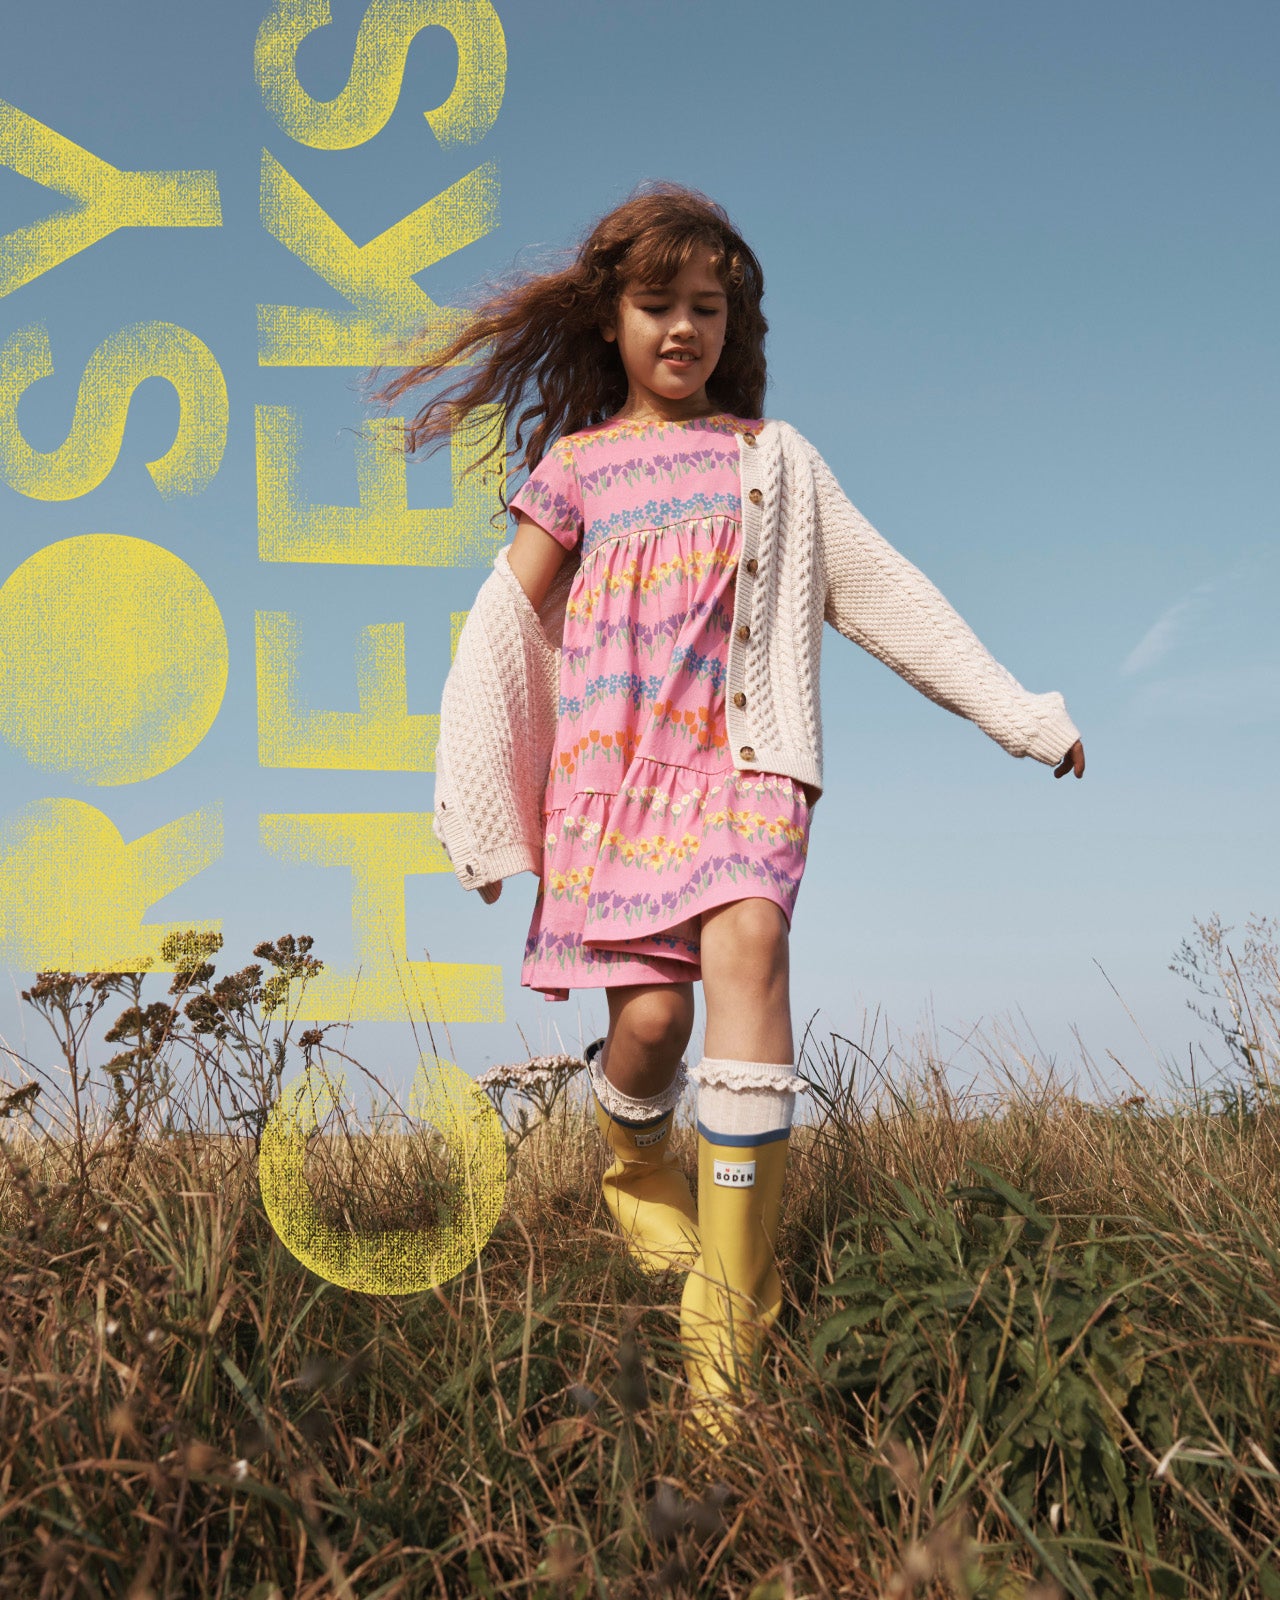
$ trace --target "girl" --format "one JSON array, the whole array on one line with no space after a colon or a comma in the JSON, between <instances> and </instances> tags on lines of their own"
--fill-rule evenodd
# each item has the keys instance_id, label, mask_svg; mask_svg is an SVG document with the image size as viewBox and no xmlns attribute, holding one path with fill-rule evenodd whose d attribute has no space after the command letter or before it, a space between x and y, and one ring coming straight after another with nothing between
<instances>
[{"instance_id":1,"label":"girl","mask_svg":"<svg viewBox=\"0 0 1280 1600\"><path fill-rule=\"evenodd\" d=\"M783 1299L773 1254L796 1087L787 940L823 773L818 661L824 620L1011 752L1083 775L1083 749L1060 694L1032 695L1003 670L924 576L877 534L847 500L819 453L788 424L763 418L766 378L761 267L722 209L696 191L653 184L598 221L567 268L527 280L484 303L461 336L383 389L387 400L467 358L480 358L467 377L424 405L408 427L410 449L491 430L487 462L504 453L503 410L518 411L514 445L531 474L509 505L517 524L464 627L442 703L434 826L463 883L496 901L504 875L532 869L540 878L525 948L522 984L560 1001L574 988L605 988L610 1029L587 1050L598 1120L613 1160L604 1194L633 1254L647 1267L689 1267L681 1305L681 1339L699 1422L723 1435L723 1400ZM697 1067L698 1204L668 1148L700 978L705 991L705 1055Z\"/></svg>"}]
</instances>

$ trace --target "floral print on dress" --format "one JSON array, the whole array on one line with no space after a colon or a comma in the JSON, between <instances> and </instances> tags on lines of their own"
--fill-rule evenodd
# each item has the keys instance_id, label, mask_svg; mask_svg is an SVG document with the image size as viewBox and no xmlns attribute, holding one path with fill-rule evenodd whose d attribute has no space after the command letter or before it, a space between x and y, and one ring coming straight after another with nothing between
<instances>
[{"instance_id":1,"label":"floral print on dress","mask_svg":"<svg viewBox=\"0 0 1280 1600\"><path fill-rule=\"evenodd\" d=\"M736 771L725 728L725 678L741 541L739 435L760 425L720 415L680 423L606 424L560 439L511 502L582 558L567 602L561 658L557 737L546 788L543 867L525 948L521 982L552 1000L567 1000L570 988L690 981L699 977L701 912L756 895L778 903L789 923L808 852L809 806L802 787L786 775Z\"/></svg>"}]
</instances>

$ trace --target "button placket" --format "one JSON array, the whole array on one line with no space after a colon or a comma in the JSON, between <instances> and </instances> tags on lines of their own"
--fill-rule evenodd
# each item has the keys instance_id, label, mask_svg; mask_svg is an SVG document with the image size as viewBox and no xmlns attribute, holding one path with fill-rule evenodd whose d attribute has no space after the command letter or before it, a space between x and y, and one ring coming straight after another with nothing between
<instances>
[{"instance_id":1,"label":"button placket","mask_svg":"<svg viewBox=\"0 0 1280 1600\"><path fill-rule=\"evenodd\" d=\"M756 473L756 460L747 456L745 449L740 456L742 478L746 479L743 501L743 532L746 549L754 552L759 534L759 509L764 503L763 490L749 481ZM751 638L750 614L752 597L749 590L737 589L739 617L744 619L735 622L734 639L745 645ZM757 757L753 744L744 743L738 747L738 757L744 763L754 763ZM753 553L745 556L741 566L748 576L754 577L758 570L758 558ZM741 688L731 694L730 701L734 710L740 712L746 707L747 696ZM743 443L754 452L759 441L753 433L743 433ZM749 732L746 727L734 730L740 736Z\"/></svg>"}]
</instances>

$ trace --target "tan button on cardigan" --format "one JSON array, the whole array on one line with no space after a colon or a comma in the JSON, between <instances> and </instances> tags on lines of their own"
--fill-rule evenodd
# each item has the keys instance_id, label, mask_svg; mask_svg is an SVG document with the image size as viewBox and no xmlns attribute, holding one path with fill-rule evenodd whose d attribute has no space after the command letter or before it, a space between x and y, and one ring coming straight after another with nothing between
<instances>
[{"instance_id":1,"label":"tan button on cardigan","mask_svg":"<svg viewBox=\"0 0 1280 1600\"><path fill-rule=\"evenodd\" d=\"M941 706L972 721L1011 754L1056 765L1079 737L1059 693L1030 694L993 658L936 588L872 528L848 500L818 451L787 423L765 421L751 449L740 442L743 535L727 669L726 714L730 750L739 770L783 773L806 785L815 799L823 787L820 664L823 624L829 623ZM467 617L444 690L436 758L434 830L465 887L479 887L522 871L541 872L544 800L558 718L559 655L567 599L580 563L568 559L537 614L511 570L505 547Z\"/></svg>"}]
</instances>

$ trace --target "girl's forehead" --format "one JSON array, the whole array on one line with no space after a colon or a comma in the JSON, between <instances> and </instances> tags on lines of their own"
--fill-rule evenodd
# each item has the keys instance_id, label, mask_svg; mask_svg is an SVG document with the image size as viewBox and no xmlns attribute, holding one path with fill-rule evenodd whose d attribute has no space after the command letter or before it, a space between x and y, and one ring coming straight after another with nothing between
<instances>
[{"instance_id":1,"label":"girl's forehead","mask_svg":"<svg viewBox=\"0 0 1280 1600\"><path fill-rule=\"evenodd\" d=\"M709 240L674 236L660 231L635 237L617 265L626 276L667 277L691 268L718 269L723 263L724 251Z\"/></svg>"},{"instance_id":2,"label":"girl's forehead","mask_svg":"<svg viewBox=\"0 0 1280 1600\"><path fill-rule=\"evenodd\" d=\"M665 284L640 283L634 282L626 285L623 292L630 297L667 293L672 289L675 279ZM727 299L727 294L718 283L707 282L705 286L700 283L692 284L690 292L697 296Z\"/></svg>"},{"instance_id":3,"label":"girl's forehead","mask_svg":"<svg viewBox=\"0 0 1280 1600\"><path fill-rule=\"evenodd\" d=\"M677 281L683 279L691 283L696 290L705 285L708 293L723 293L722 263L711 250L704 250L694 254L684 266L662 279L645 273L627 278L623 286L626 293L635 294L668 288Z\"/></svg>"}]
</instances>

